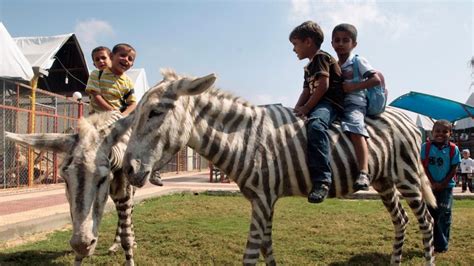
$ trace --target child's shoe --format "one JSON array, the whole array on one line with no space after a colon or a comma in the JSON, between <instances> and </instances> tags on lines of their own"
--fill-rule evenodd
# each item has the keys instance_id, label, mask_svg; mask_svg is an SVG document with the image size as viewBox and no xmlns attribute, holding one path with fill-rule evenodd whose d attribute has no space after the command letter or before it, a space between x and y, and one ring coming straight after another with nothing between
<instances>
[{"instance_id":1,"label":"child's shoe","mask_svg":"<svg viewBox=\"0 0 474 266\"><path fill-rule=\"evenodd\" d=\"M155 185L158 186L163 186L163 183L161 179L160 173L159 171L155 171L151 177L150 177L149 181L150 183Z\"/></svg>"},{"instance_id":2,"label":"child's shoe","mask_svg":"<svg viewBox=\"0 0 474 266\"><path fill-rule=\"evenodd\" d=\"M324 200L328 195L329 188L327 185L323 184L318 186L313 186L312 190L311 191L308 195L308 202L313 203L320 203L324 201Z\"/></svg>"},{"instance_id":3,"label":"child's shoe","mask_svg":"<svg viewBox=\"0 0 474 266\"><path fill-rule=\"evenodd\" d=\"M360 172L360 173L353 186L354 191L357 191L362 190L367 191L369 190L370 182L370 178L368 174L364 172Z\"/></svg>"}]
</instances>

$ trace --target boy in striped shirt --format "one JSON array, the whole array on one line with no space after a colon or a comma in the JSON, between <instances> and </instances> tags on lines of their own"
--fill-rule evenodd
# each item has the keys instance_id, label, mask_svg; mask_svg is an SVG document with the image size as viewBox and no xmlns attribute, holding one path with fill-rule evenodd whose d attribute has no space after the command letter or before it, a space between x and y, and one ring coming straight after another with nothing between
<instances>
[{"instance_id":1,"label":"boy in striped shirt","mask_svg":"<svg viewBox=\"0 0 474 266\"><path fill-rule=\"evenodd\" d=\"M114 46L111 53L111 66L102 70L94 70L90 75L86 89L86 92L90 95L93 112L101 112L105 111L120 110L125 117L136 108L136 99L133 89L134 85L130 78L124 73L132 67L136 56L136 50L129 44L122 43Z\"/></svg>"},{"instance_id":2,"label":"boy in striped shirt","mask_svg":"<svg viewBox=\"0 0 474 266\"><path fill-rule=\"evenodd\" d=\"M122 43L114 46L111 53L109 49L105 47L98 47L92 51L93 64L99 69L93 71L90 76L87 84L86 91L90 96L93 112L99 112L116 110L120 110L125 117L136 108L136 98L134 94L134 85L130 78L124 73L132 67L136 56L136 50L129 44ZM159 171L155 171L148 181L153 184L159 186L163 186ZM105 58L107 54L110 54L110 59Z\"/></svg>"}]
</instances>

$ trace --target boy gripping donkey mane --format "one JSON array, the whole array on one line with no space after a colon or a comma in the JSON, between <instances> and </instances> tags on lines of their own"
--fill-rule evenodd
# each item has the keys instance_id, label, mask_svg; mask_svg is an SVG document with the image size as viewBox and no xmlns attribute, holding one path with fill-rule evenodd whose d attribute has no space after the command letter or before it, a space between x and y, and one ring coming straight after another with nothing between
<instances>
[{"instance_id":1,"label":"boy gripping donkey mane","mask_svg":"<svg viewBox=\"0 0 474 266\"><path fill-rule=\"evenodd\" d=\"M295 106L294 111L297 116L303 117L307 117L306 123L308 150L307 158L310 175L312 182L312 188L308 196L308 202L313 203L321 203L327 196L332 180L332 175L330 165L330 147L329 134L327 131L334 120L342 112L344 95L342 88L342 81L341 70L335 58L325 51L319 50L324 39L324 35L322 30L318 24L312 21L306 21L294 29L290 34L289 39L293 46L293 50L296 54L299 60L309 59L310 60L304 69L304 78L303 89Z\"/></svg>"},{"instance_id":2,"label":"boy gripping donkey mane","mask_svg":"<svg viewBox=\"0 0 474 266\"><path fill-rule=\"evenodd\" d=\"M456 172L458 166L461 161L459 149L454 143L449 142L452 132L452 125L449 121L443 120L438 120L433 124L432 135L432 141L422 144L421 151L421 158L427 175L431 183L434 196L436 197L437 208L427 207L434 220L433 228L434 240L434 251L437 253L442 253L447 251L449 242L452 217L453 191L455 184L453 178Z\"/></svg>"},{"instance_id":3,"label":"boy gripping donkey mane","mask_svg":"<svg viewBox=\"0 0 474 266\"><path fill-rule=\"evenodd\" d=\"M111 52L107 47L101 46L94 48L91 54L94 65L97 69L92 72L87 83L86 92L90 95L93 112L98 112L118 110L125 116L132 112L136 106L136 99L134 93L134 85L130 78L124 73L132 67L136 57L136 51L130 44L122 43L114 46ZM149 180L153 184L159 186L163 186L159 171L155 171Z\"/></svg>"},{"instance_id":4,"label":"boy gripping donkey mane","mask_svg":"<svg viewBox=\"0 0 474 266\"><path fill-rule=\"evenodd\" d=\"M342 116L341 126L343 131L348 133L355 149L359 170L359 175L353 185L353 190L369 190L370 180L368 168L368 152L367 139L369 136L365 126L365 120L367 106L366 93L366 89L381 84L381 80L376 72L365 58L355 55L352 51L357 45L357 29L353 25L344 23L336 26L333 30L331 43L338 57L338 62L341 68L344 80L343 88L346 95L344 101L344 112Z\"/></svg>"}]
</instances>

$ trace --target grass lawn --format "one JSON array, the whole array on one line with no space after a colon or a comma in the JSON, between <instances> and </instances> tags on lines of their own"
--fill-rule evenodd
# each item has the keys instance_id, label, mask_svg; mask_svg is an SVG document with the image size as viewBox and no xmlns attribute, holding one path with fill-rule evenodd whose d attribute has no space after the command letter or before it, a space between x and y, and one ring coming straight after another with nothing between
<instances>
[{"instance_id":1,"label":"grass lawn","mask_svg":"<svg viewBox=\"0 0 474 266\"><path fill-rule=\"evenodd\" d=\"M250 205L247 200L240 196L222 196L178 194L146 201L136 206L133 214L136 237L135 261L137 265L240 265L249 227ZM394 234L389 215L379 200L346 200L328 199L322 204L315 205L307 203L305 198L282 198L277 204L273 225L273 243L275 256L278 264L300 265L389 265L391 249ZM71 234L71 230L50 233L45 240L29 243L0 251L0 265L71 265L74 257L68 242ZM436 257L436 265L474 265L474 200L456 200L454 204L453 223L451 230L450 250ZM101 233L95 255L84 260L85 265L121 265L125 259L122 250L109 257L107 250L114 237L116 221L115 213L106 214L100 229ZM409 208L404 204L410 218L403 254L402 265L423 265L422 242L417 223Z\"/></svg>"}]
</instances>

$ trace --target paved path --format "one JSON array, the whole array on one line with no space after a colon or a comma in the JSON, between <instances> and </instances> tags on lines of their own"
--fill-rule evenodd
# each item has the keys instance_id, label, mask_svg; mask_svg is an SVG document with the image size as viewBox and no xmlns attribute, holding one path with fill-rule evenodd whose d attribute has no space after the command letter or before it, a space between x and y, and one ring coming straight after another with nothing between
<instances>
[{"instance_id":1,"label":"paved path","mask_svg":"<svg viewBox=\"0 0 474 266\"><path fill-rule=\"evenodd\" d=\"M16 240L29 235L58 229L70 224L69 207L65 195L63 184L59 184L24 190L12 190L0 191L0 243L12 240ZM135 202L137 203L145 199L170 194L188 191L191 192L214 191L238 191L238 186L234 183L209 183L209 172L197 172L178 175L164 175L163 179L164 187L159 187L149 184L137 190L135 197ZM375 191L371 190L367 192L358 192L351 197L355 198L378 198ZM461 193L459 186L455 190L455 198L469 198L474 199L474 193ZM113 202L109 199L106 209L106 212L114 209Z\"/></svg>"}]
</instances>

